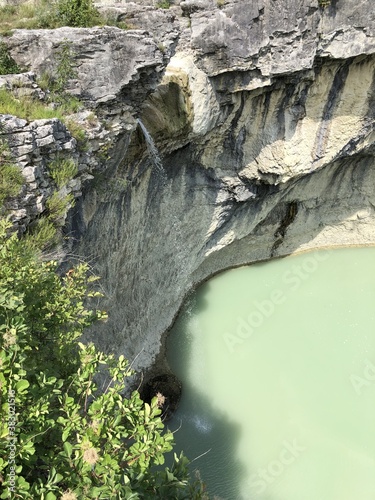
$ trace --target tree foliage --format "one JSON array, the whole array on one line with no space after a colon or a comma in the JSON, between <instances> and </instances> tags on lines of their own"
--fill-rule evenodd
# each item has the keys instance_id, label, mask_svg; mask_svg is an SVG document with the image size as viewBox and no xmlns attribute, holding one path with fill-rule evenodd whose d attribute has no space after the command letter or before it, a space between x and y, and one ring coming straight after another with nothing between
<instances>
[{"instance_id":1,"label":"tree foliage","mask_svg":"<svg viewBox=\"0 0 375 500\"><path fill-rule=\"evenodd\" d=\"M173 433L164 429L156 399L149 406L141 400L136 390L127 399L122 395L131 371L126 358L104 355L91 344L85 345L78 341L84 329L95 321L106 319L104 311L84 306L85 300L95 301L100 292L90 290L98 278L88 275L87 265L81 265L60 276L56 273L56 263L37 260L26 245L14 235L9 235L9 224L0 219L0 417L0 498L42 499L46 500L103 499L206 499L201 481L192 482L188 480L187 460L184 456L176 457L171 468L153 468L164 464L164 454L172 449ZM95 381L101 367L109 371L106 386L99 389Z\"/></svg>"}]
</instances>

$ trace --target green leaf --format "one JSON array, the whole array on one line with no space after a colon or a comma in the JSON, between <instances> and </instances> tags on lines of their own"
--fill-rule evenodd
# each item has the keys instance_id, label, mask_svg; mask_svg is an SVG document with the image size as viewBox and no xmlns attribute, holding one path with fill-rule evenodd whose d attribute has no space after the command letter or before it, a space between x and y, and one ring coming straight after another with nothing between
<instances>
[{"instance_id":1,"label":"green leaf","mask_svg":"<svg viewBox=\"0 0 375 500\"><path fill-rule=\"evenodd\" d=\"M69 458L71 457L73 449L73 446L67 441L65 441L63 445L64 450Z\"/></svg>"},{"instance_id":2,"label":"green leaf","mask_svg":"<svg viewBox=\"0 0 375 500\"><path fill-rule=\"evenodd\" d=\"M62 440L64 443L67 439L70 433L70 429L68 428L69 429L65 429L62 434Z\"/></svg>"},{"instance_id":3,"label":"green leaf","mask_svg":"<svg viewBox=\"0 0 375 500\"><path fill-rule=\"evenodd\" d=\"M144 410L145 418L148 419L150 415L151 409L149 404L145 403L145 408Z\"/></svg>"},{"instance_id":4,"label":"green leaf","mask_svg":"<svg viewBox=\"0 0 375 500\"><path fill-rule=\"evenodd\" d=\"M48 492L46 496L45 495L45 500L57 500L57 498L53 492Z\"/></svg>"},{"instance_id":5,"label":"green leaf","mask_svg":"<svg viewBox=\"0 0 375 500\"><path fill-rule=\"evenodd\" d=\"M16 392L22 394L29 386L30 385L28 381L24 379L17 381L15 388Z\"/></svg>"}]
</instances>

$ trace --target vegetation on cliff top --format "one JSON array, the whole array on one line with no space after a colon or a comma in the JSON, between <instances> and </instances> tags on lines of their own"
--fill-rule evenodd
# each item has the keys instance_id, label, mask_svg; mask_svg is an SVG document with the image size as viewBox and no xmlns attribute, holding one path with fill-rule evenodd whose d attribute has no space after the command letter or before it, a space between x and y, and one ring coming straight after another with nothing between
<instances>
[{"instance_id":1,"label":"vegetation on cliff top","mask_svg":"<svg viewBox=\"0 0 375 500\"><path fill-rule=\"evenodd\" d=\"M0 34L5 35L11 35L11 29L52 29L65 26L76 27L89 27L107 25L113 25L125 29L129 28L126 23L101 15L98 10L94 7L92 0L56 0L52 1L42 0L34 0L36 1L14 5L6 5L0 8Z\"/></svg>"}]
</instances>

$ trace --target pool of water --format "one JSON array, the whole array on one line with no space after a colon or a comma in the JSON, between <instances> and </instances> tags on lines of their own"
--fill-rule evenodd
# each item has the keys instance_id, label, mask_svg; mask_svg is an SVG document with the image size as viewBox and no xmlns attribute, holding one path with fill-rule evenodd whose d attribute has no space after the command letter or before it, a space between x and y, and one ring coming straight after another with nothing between
<instances>
[{"instance_id":1,"label":"pool of water","mask_svg":"<svg viewBox=\"0 0 375 500\"><path fill-rule=\"evenodd\" d=\"M167 347L170 366L183 382L184 391L179 409L168 425L173 430L179 428L175 435L176 449L183 449L200 473L211 494L227 500L375 500L375 248L366 247L316 251L226 271L202 285L188 301L169 335Z\"/></svg>"}]
</instances>

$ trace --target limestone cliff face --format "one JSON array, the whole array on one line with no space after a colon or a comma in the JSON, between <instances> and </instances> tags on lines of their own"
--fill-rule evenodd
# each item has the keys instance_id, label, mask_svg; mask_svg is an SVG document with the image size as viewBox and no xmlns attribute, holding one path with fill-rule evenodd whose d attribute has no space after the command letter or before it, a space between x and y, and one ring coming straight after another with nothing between
<instances>
[{"instance_id":1,"label":"limestone cliff face","mask_svg":"<svg viewBox=\"0 0 375 500\"><path fill-rule=\"evenodd\" d=\"M136 368L147 368L159 353L162 335L171 324L186 294L205 278L226 268L321 246L375 243L374 211L375 207L374 132L375 94L375 14L366 1L334 0L323 10L315 0L279 2L269 0L250 2L243 0L185 0L162 14L143 2L102 6L133 22L135 30L120 35L108 30L108 41L122 35L121 50L128 51L136 38L139 44L124 77L115 78L120 60L104 37L97 48L97 35L92 33L93 52L88 53L83 43L77 53L83 69L75 85L100 114L117 116L111 163L98 180L87 182L71 214L69 229L76 239L74 252L92 262L107 295L102 307L109 309L110 321L89 333L103 347L136 359ZM22 46L42 43L43 34L16 33L9 42L14 59L29 63L35 72L42 63L23 51ZM137 117L151 133L162 158L163 170L152 159ZM105 53L112 76L106 84L103 63L96 52ZM94 71L100 72L97 85Z\"/></svg>"}]
</instances>

